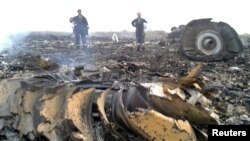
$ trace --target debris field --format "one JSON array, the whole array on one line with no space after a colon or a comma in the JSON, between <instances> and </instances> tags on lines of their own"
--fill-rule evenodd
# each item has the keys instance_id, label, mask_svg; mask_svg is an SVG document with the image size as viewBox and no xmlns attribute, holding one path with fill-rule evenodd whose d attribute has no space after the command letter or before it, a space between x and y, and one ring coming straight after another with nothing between
<instances>
[{"instance_id":1,"label":"debris field","mask_svg":"<svg viewBox=\"0 0 250 141\"><path fill-rule=\"evenodd\" d=\"M167 34L157 33L148 33L143 50L137 51L133 36L126 33L117 33L120 42L113 42L110 34L97 33L90 36L88 49L75 49L73 39L70 34L62 33L33 33L9 47L2 50L0 56L0 140L7 141L40 141L44 140L59 141L73 140L86 141L120 140L124 141L159 140L168 140L173 141L178 140L203 141L207 140L207 124L230 124L237 125L250 123L250 54L246 50L230 60L210 62L191 61L180 53L178 46L159 44L161 40L166 38Z\"/></svg>"}]
</instances>

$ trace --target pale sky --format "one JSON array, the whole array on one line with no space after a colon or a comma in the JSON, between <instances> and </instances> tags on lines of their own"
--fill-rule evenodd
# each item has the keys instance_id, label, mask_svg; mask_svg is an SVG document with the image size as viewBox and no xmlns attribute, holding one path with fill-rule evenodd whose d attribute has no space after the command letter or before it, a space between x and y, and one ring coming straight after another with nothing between
<instances>
[{"instance_id":1,"label":"pale sky","mask_svg":"<svg viewBox=\"0 0 250 141\"><path fill-rule=\"evenodd\" d=\"M99 31L120 31L124 30L133 31L134 29L131 25L131 21L136 17L136 12L141 12L143 17L148 21L147 30L162 30L169 32L171 27L187 23L193 19L204 18L212 18L216 21L224 21L231 25L239 34L250 33L250 1L248 0L0 0L0 37L8 33L11 33L27 31L72 31L71 23L69 23L69 18L77 15L77 9L81 9L83 14L89 22L90 32Z\"/></svg>"}]
</instances>

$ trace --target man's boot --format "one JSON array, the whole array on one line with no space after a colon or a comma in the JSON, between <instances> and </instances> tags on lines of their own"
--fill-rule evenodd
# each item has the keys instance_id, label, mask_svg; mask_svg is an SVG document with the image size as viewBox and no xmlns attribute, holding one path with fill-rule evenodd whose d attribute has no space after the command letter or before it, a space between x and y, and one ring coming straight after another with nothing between
<instances>
[{"instance_id":1,"label":"man's boot","mask_svg":"<svg viewBox=\"0 0 250 141\"><path fill-rule=\"evenodd\" d=\"M145 50L145 47L143 43L141 45L141 49L144 50Z\"/></svg>"},{"instance_id":2,"label":"man's boot","mask_svg":"<svg viewBox=\"0 0 250 141\"><path fill-rule=\"evenodd\" d=\"M77 44L74 46L78 49L81 47L79 46L81 45Z\"/></svg>"},{"instance_id":3,"label":"man's boot","mask_svg":"<svg viewBox=\"0 0 250 141\"><path fill-rule=\"evenodd\" d=\"M140 51L140 47L141 49L140 45L137 45L137 51Z\"/></svg>"},{"instance_id":4,"label":"man's boot","mask_svg":"<svg viewBox=\"0 0 250 141\"><path fill-rule=\"evenodd\" d=\"M87 44L84 44L83 46L83 50L87 53L89 53L89 49Z\"/></svg>"}]
</instances>

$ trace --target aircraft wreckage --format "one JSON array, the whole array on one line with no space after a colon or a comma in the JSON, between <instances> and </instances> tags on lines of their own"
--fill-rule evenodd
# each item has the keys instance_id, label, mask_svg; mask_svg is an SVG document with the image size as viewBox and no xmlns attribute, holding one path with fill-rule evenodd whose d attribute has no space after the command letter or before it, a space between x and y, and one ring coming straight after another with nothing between
<instances>
[{"instance_id":1,"label":"aircraft wreckage","mask_svg":"<svg viewBox=\"0 0 250 141\"><path fill-rule=\"evenodd\" d=\"M118 53L123 55L115 58L116 60L107 59L106 64L110 69L104 68L101 74L90 71L91 76L95 77L108 77L108 79L100 79L105 81L98 81L98 79L77 79L74 77L84 69L82 66L76 67L73 74L61 75L54 73L46 75L36 75L16 78L4 79L0 81L0 140L37 140L66 141L70 140L75 141L110 141L114 140L129 141L155 140L186 141L207 141L206 128L207 124L220 124L224 119L220 120L225 114L226 109L231 113L235 113L234 106L239 110L243 118L249 123L248 116L243 114L246 110L235 101L238 92L249 92L249 71L247 65L247 59L237 58L234 63L224 64L220 64L217 70L211 71L217 65L209 62L204 70L211 79L213 85L206 87L209 79L205 76L200 76L201 64L196 66L191 63L175 62L174 58L175 54L169 52L168 63L164 58L164 52L158 47L160 55L156 56L151 49L147 47L149 56L144 56L141 54L135 54L135 60L138 60L138 56L145 57L140 59L144 62L137 63L133 62L133 58L129 56L124 57L123 52L144 53L124 50L128 48L122 46L119 48L116 46L111 48L109 43L107 47L97 52L103 57L103 52L110 50L120 49ZM182 31L180 36L181 50L183 54L193 60L212 61L217 61L232 58L242 51L242 46L237 34L228 24L222 22L216 23L211 21L211 19L202 19L189 22ZM10 64L11 67L3 66L9 77L10 71L21 70L57 70L60 65L37 56L27 55L18 58L23 58L25 65L21 66L19 61L13 62L17 64ZM42 52L47 49L46 55L50 51L58 52L64 50L64 53L68 54L73 49L62 46L57 50L55 47L48 46L42 48L39 46L31 47L39 43L32 40L32 44L27 46ZM237 78L226 81L219 75L219 72L227 72L221 69L222 68L237 64L247 66L243 69L232 66L228 69L228 76ZM127 77L143 77L142 74L147 75L153 83L140 83L136 81L132 81ZM115 82L112 77L116 78L123 74L126 78L123 82L118 79ZM176 78L165 70L172 70L170 72L177 72L181 74ZM160 76L159 82L155 82L150 76ZM248 97L242 94L243 103L248 103ZM191 67L192 69L184 76L186 68ZM164 68L162 74L154 68L160 68ZM222 102L227 100L231 103L225 106ZM55 46L60 43L59 41L53 42ZM218 88L219 94L216 93L214 87ZM157 62L164 62L163 65L158 65ZM219 112L217 107L221 108L223 112ZM231 116L228 120L234 122ZM172 79L166 80L167 76ZM213 103L214 98L218 101ZM218 114L224 115L219 117ZM78 56L74 54L71 56ZM106 59L101 58L102 61Z\"/></svg>"},{"instance_id":2,"label":"aircraft wreckage","mask_svg":"<svg viewBox=\"0 0 250 141\"><path fill-rule=\"evenodd\" d=\"M23 79L11 79L1 82L1 94L4 94L0 102L0 117L16 117L12 125L14 129L19 131L20 135L27 139L32 140L48 139L52 141L73 140L93 141L112 140L172 140L183 140L196 141L196 134L204 135L201 137L206 139L206 137L198 128L199 125L218 124L216 117L213 112L208 110L211 103L204 95L196 95L198 88L202 89L203 83L197 80L197 75L202 65L198 65L185 77L181 78L175 82L160 83L156 85L153 83L144 83L142 84L130 83L125 87L119 87L109 82L96 82L87 80L73 81L63 81L58 75L46 75ZM188 93L183 92L188 90Z\"/></svg>"},{"instance_id":3,"label":"aircraft wreckage","mask_svg":"<svg viewBox=\"0 0 250 141\"><path fill-rule=\"evenodd\" d=\"M232 58L236 56L243 51L242 43L236 31L228 24L224 22L213 22L211 18L201 19L193 20L186 25L181 26L179 30L171 34L174 36L169 38L178 38L180 45L180 50L183 55L192 60L201 61L216 61L227 60Z\"/></svg>"}]
</instances>

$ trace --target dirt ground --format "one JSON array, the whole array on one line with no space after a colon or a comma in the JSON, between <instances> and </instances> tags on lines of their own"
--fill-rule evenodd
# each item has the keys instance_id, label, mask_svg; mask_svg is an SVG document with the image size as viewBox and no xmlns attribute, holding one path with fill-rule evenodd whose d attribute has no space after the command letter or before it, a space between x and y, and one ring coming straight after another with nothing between
<instances>
[{"instance_id":1,"label":"dirt ground","mask_svg":"<svg viewBox=\"0 0 250 141\"><path fill-rule=\"evenodd\" d=\"M0 58L0 74L1 82L11 78L26 78L44 74L62 74L69 77L65 79L79 80L87 78L93 80L115 82L124 83L128 82L145 83L154 83L170 81L174 81L185 76L198 64L203 64L199 76L201 78L206 79L206 85L202 92L211 102L211 108L218 118L220 124L250 124L250 54L246 51L231 60L216 62L197 62L191 61L181 55L178 50L178 46L161 46L158 44L160 40L165 39L167 34L161 32L159 33L148 33L145 44L145 49L137 52L135 41L133 34L122 34L118 32L119 42L113 42L111 38L112 34L97 33L90 36L87 50L82 48L78 49L74 47L73 40L70 34L63 34L59 36L52 34L42 36L36 35L30 35L26 38L16 43L13 47L1 51ZM0 116L0 140L6 140L8 134L12 133L18 135L18 131L12 129L10 125L11 121L4 116ZM5 100L5 95L0 93L0 103ZM80 68L78 72L76 68Z\"/></svg>"}]
</instances>

